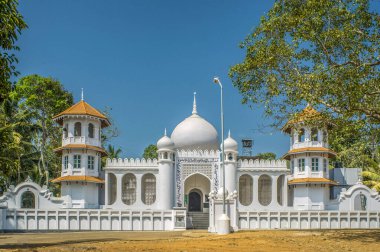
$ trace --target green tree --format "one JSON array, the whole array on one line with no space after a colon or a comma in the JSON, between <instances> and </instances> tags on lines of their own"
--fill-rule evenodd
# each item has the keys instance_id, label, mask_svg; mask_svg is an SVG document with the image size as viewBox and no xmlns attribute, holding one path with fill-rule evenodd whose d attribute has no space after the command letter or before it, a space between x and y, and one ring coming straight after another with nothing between
<instances>
[{"instance_id":1,"label":"green tree","mask_svg":"<svg viewBox=\"0 0 380 252\"><path fill-rule=\"evenodd\" d=\"M112 145L108 145L107 149L108 157L108 158L112 159L114 158L118 159L119 158L121 153L122 153L122 150L120 148L114 149L116 148Z\"/></svg>"},{"instance_id":2,"label":"green tree","mask_svg":"<svg viewBox=\"0 0 380 252\"><path fill-rule=\"evenodd\" d=\"M18 73L16 70L15 65L18 61L16 56L15 56L14 52L19 50L19 47L15 45L19 35L23 29L27 28L27 26L23 19L22 15L17 11L18 4L18 0L0 0L0 103L2 103L7 97L11 89L11 77L17 75Z\"/></svg>"},{"instance_id":3,"label":"green tree","mask_svg":"<svg viewBox=\"0 0 380 252\"><path fill-rule=\"evenodd\" d=\"M146 159L157 159L158 157L157 150L157 146L153 144L151 144L144 149L143 158Z\"/></svg>"},{"instance_id":4,"label":"green tree","mask_svg":"<svg viewBox=\"0 0 380 252\"><path fill-rule=\"evenodd\" d=\"M34 125L37 129L31 137L31 142L38 151L39 155L37 166L39 181L41 184L44 178L48 184L49 174L56 178L60 173L61 163L60 159L54 152L54 148L61 145L62 134L61 129L52 119L53 116L65 110L73 104L73 98L71 93L65 90L59 81L49 77L44 77L36 75L31 75L22 78L17 82L14 89L9 96L16 101L17 101L20 113L28 114L28 119L30 123Z\"/></svg>"},{"instance_id":5,"label":"green tree","mask_svg":"<svg viewBox=\"0 0 380 252\"><path fill-rule=\"evenodd\" d=\"M268 160L275 160L276 158L276 154L271 152L266 152L264 153L259 153L255 156L259 159Z\"/></svg>"},{"instance_id":6,"label":"green tree","mask_svg":"<svg viewBox=\"0 0 380 252\"><path fill-rule=\"evenodd\" d=\"M308 102L333 115L339 114L348 118L369 119L380 124L380 72L379 41L380 19L379 14L370 10L368 0L344 0L340 1L320 0L278 0L256 28L240 46L246 49L246 57L243 62L232 67L230 73L233 82L243 96L243 103L264 103L267 115L291 114L298 105Z\"/></svg>"},{"instance_id":7,"label":"green tree","mask_svg":"<svg viewBox=\"0 0 380 252\"><path fill-rule=\"evenodd\" d=\"M243 62L231 67L229 74L235 86L243 96L242 102L250 105L263 104L266 115L274 118L273 126L278 127L309 103L329 118L335 125L329 137L332 148L338 152L338 160L342 161L346 167L362 167L366 170L379 164L380 126L380 42L380 13L370 10L370 0L343 0L339 1L321 0L277 0L268 14L261 18L260 23L241 45L246 51L246 56Z\"/></svg>"}]
</instances>

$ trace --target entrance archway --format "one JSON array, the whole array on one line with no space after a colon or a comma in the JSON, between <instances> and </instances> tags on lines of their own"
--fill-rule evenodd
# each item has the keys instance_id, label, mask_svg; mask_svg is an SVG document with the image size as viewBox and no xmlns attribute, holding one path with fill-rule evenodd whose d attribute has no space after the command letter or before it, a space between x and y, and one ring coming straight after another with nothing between
<instances>
[{"instance_id":1,"label":"entrance archway","mask_svg":"<svg viewBox=\"0 0 380 252\"><path fill-rule=\"evenodd\" d=\"M188 210L192 212L198 212L202 211L202 193L198 190L193 190L189 193L189 197Z\"/></svg>"},{"instance_id":2,"label":"entrance archway","mask_svg":"<svg viewBox=\"0 0 380 252\"><path fill-rule=\"evenodd\" d=\"M184 188L185 200L184 198L185 205L190 212L208 212L208 195L211 189L211 183L209 179L204 175L199 173L195 173L186 178L184 184Z\"/></svg>"}]
</instances>

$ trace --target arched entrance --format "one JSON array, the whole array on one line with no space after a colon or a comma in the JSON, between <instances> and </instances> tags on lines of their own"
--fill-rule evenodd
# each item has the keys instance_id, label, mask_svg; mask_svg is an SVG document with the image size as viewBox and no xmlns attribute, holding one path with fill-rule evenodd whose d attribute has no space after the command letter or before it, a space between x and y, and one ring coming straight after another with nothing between
<instances>
[{"instance_id":1,"label":"arched entrance","mask_svg":"<svg viewBox=\"0 0 380 252\"><path fill-rule=\"evenodd\" d=\"M203 174L195 173L186 178L184 184L184 188L185 200L184 198L185 205L190 212L208 212L208 195L211 188L211 184L209 179Z\"/></svg>"},{"instance_id":2,"label":"arched entrance","mask_svg":"<svg viewBox=\"0 0 380 252\"><path fill-rule=\"evenodd\" d=\"M188 198L189 196L188 210L192 212L198 212L202 211L202 195L201 191L197 190L198 189L193 189L189 194Z\"/></svg>"}]
</instances>

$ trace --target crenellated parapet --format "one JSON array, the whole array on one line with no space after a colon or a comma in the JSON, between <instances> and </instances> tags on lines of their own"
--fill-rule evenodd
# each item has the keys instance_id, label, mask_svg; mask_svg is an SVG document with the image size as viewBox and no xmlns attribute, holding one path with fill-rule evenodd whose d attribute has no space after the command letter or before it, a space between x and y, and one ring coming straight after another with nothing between
<instances>
[{"instance_id":1,"label":"crenellated parapet","mask_svg":"<svg viewBox=\"0 0 380 252\"><path fill-rule=\"evenodd\" d=\"M287 164L285 160L251 160L245 159L241 160L242 159L238 160L238 169L270 169L283 170L287 170Z\"/></svg>"},{"instance_id":2,"label":"crenellated parapet","mask_svg":"<svg viewBox=\"0 0 380 252\"><path fill-rule=\"evenodd\" d=\"M123 159L121 158L117 159L113 158L115 159L107 159L105 168L114 167L157 167L158 165L157 159L147 159L141 158L143 159L135 158L137 159L131 158L127 158Z\"/></svg>"},{"instance_id":3,"label":"crenellated parapet","mask_svg":"<svg viewBox=\"0 0 380 252\"><path fill-rule=\"evenodd\" d=\"M186 157L195 158L218 158L220 154L220 151L210 150L177 150L177 153L178 157L182 158Z\"/></svg>"}]
</instances>

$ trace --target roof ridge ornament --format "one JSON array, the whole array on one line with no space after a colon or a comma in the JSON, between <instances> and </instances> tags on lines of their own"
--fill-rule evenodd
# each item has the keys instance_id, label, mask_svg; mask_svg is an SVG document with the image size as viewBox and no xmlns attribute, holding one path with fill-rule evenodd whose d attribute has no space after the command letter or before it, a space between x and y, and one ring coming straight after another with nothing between
<instances>
[{"instance_id":1,"label":"roof ridge ornament","mask_svg":"<svg viewBox=\"0 0 380 252\"><path fill-rule=\"evenodd\" d=\"M197 114L197 110L196 99L196 92L194 92L194 95L193 108L192 114Z\"/></svg>"},{"instance_id":2,"label":"roof ridge ornament","mask_svg":"<svg viewBox=\"0 0 380 252\"><path fill-rule=\"evenodd\" d=\"M84 95L83 88L81 88L81 98L82 102L84 99Z\"/></svg>"}]
</instances>

